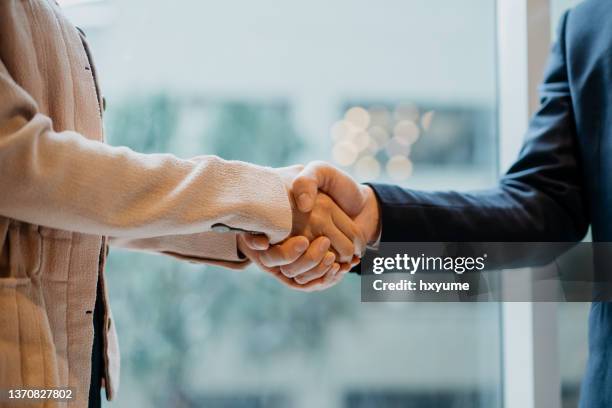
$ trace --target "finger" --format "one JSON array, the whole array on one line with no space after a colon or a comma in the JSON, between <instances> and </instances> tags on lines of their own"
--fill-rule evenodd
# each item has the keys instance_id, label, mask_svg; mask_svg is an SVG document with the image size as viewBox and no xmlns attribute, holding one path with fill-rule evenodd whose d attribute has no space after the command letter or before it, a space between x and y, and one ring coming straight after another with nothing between
<instances>
[{"instance_id":1,"label":"finger","mask_svg":"<svg viewBox=\"0 0 612 408\"><path fill-rule=\"evenodd\" d=\"M338 270L332 279L329 285L330 285L330 287L335 285L340 282L349 271L350 269L348 270Z\"/></svg>"},{"instance_id":2,"label":"finger","mask_svg":"<svg viewBox=\"0 0 612 408\"><path fill-rule=\"evenodd\" d=\"M355 259L359 263L359 258L355 257L351 263L344 263L342 264L334 263L330 269L321 277L310 281L305 284L299 284L293 279L288 278L281 273L279 268L268 269L268 272L271 272L279 280L287 286L302 292L311 292L324 290L334 286L342 280L347 273L349 273L354 265Z\"/></svg>"},{"instance_id":3,"label":"finger","mask_svg":"<svg viewBox=\"0 0 612 408\"><path fill-rule=\"evenodd\" d=\"M260 252L259 257L260 262L267 267L272 267L286 265L291 263L298 259L306 250L309 246L309 242L307 238L299 236L297 237L291 237L282 243L272 246L268 250Z\"/></svg>"},{"instance_id":4,"label":"finger","mask_svg":"<svg viewBox=\"0 0 612 408\"><path fill-rule=\"evenodd\" d=\"M303 288L302 285L297 284L293 279L289 278L288 278L280 271L280 267L276 267L274 268L267 268L266 271L276 278L279 281L286 286L290 287L294 289L302 291L306 291L307 288Z\"/></svg>"},{"instance_id":5,"label":"finger","mask_svg":"<svg viewBox=\"0 0 612 408\"><path fill-rule=\"evenodd\" d=\"M278 268L274 268L274 272L271 274L274 276L284 285L296 290L304 292L310 292L315 290L316 282L310 282L304 285L298 284L294 279L286 277L280 270L280 268L276 267Z\"/></svg>"},{"instance_id":6,"label":"finger","mask_svg":"<svg viewBox=\"0 0 612 408\"><path fill-rule=\"evenodd\" d=\"M334 206L331 214L333 222L340 231L350 240L351 240L354 246L354 251L353 255L360 257L365 250L366 244L365 239L354 221L343 211L336 206Z\"/></svg>"},{"instance_id":7,"label":"finger","mask_svg":"<svg viewBox=\"0 0 612 408\"><path fill-rule=\"evenodd\" d=\"M299 291L306 292L311 292L317 289L316 288L317 282L311 282L305 285L301 285L296 282L292 279L285 276L281 271L280 267L267 267L261 264L257 258L255 261L261 270L277 279L281 283L286 286ZM253 251L251 250L247 248L248 251Z\"/></svg>"},{"instance_id":8,"label":"finger","mask_svg":"<svg viewBox=\"0 0 612 408\"><path fill-rule=\"evenodd\" d=\"M350 263L343 263L340 268L341 272L349 272L352 268L353 267L352 263L348 262Z\"/></svg>"},{"instance_id":9,"label":"finger","mask_svg":"<svg viewBox=\"0 0 612 408\"><path fill-rule=\"evenodd\" d=\"M262 266L259 260L259 252L251 248L245 243L245 239L244 234L237 234L237 247L240 254L256 264L260 267L264 267Z\"/></svg>"},{"instance_id":10,"label":"finger","mask_svg":"<svg viewBox=\"0 0 612 408\"><path fill-rule=\"evenodd\" d=\"M292 263L281 266L281 270L286 277L293 278L316 267L324 258L330 247L331 243L329 239L325 237L318 237L311 243L306 252ZM330 266L333 260L327 265Z\"/></svg>"},{"instance_id":11,"label":"finger","mask_svg":"<svg viewBox=\"0 0 612 408\"><path fill-rule=\"evenodd\" d=\"M330 287L330 283L333 281L334 277L339 271L342 265L338 263L334 263L334 268L327 273L321 280L320 285L320 289L322 289Z\"/></svg>"},{"instance_id":12,"label":"finger","mask_svg":"<svg viewBox=\"0 0 612 408\"><path fill-rule=\"evenodd\" d=\"M300 211L305 212L311 211L314 205L317 192L319 189L331 196L334 200L349 216L354 217L359 214L364 205L360 186L350 176L338 169L324 162L316 161L308 164L304 168L293 181L292 186L292 193Z\"/></svg>"},{"instance_id":13,"label":"finger","mask_svg":"<svg viewBox=\"0 0 612 408\"><path fill-rule=\"evenodd\" d=\"M327 253L321 262L313 268L297 276L294 276L294 280L299 284L303 285L316 279L323 277L330 269L334 267L335 254L328 252Z\"/></svg>"},{"instance_id":14,"label":"finger","mask_svg":"<svg viewBox=\"0 0 612 408\"><path fill-rule=\"evenodd\" d=\"M335 263L332 269L323 277L311 282L305 286L308 286L308 292L309 291L321 291L330 288L338 283L346 272L341 270L341 264ZM311 287L307 285L312 285Z\"/></svg>"},{"instance_id":15,"label":"finger","mask_svg":"<svg viewBox=\"0 0 612 408\"><path fill-rule=\"evenodd\" d=\"M297 284L292 287L300 291L306 292L321 291L332 287L339 283L351 269L351 263L339 264L335 262L331 269L322 277L314 280L302 285Z\"/></svg>"},{"instance_id":16,"label":"finger","mask_svg":"<svg viewBox=\"0 0 612 408\"><path fill-rule=\"evenodd\" d=\"M324 275L319 285L318 286L318 290L321 290L329 288L333 286L335 277L336 277L340 270L340 264L336 263L335 263L329 272Z\"/></svg>"},{"instance_id":17,"label":"finger","mask_svg":"<svg viewBox=\"0 0 612 408\"><path fill-rule=\"evenodd\" d=\"M331 223L325 227L322 233L324 235L331 241L331 245L338 255L337 260L342 263L351 261L354 255L355 251L355 245L354 247L353 242L332 223Z\"/></svg>"},{"instance_id":18,"label":"finger","mask_svg":"<svg viewBox=\"0 0 612 408\"><path fill-rule=\"evenodd\" d=\"M339 268L339 263L333 263L332 265L323 276L304 284L294 283L298 286L295 288L304 292L310 292L319 291L330 287L328 282L331 282L332 277L336 274Z\"/></svg>"},{"instance_id":19,"label":"finger","mask_svg":"<svg viewBox=\"0 0 612 408\"><path fill-rule=\"evenodd\" d=\"M316 195L324 177L324 169L312 163L304 168L293 181L291 189L295 201L299 210L305 213L312 211L314 204Z\"/></svg>"},{"instance_id":20,"label":"finger","mask_svg":"<svg viewBox=\"0 0 612 408\"><path fill-rule=\"evenodd\" d=\"M268 249L270 244L267 236L262 234L257 234L245 233L241 234L243 241L250 249L259 251Z\"/></svg>"}]
</instances>

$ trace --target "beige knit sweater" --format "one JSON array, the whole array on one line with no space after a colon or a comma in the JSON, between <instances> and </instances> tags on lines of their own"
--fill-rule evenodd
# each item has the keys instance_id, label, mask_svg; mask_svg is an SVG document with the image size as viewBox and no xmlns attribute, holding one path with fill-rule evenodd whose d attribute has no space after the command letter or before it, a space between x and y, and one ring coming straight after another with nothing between
<instances>
[{"instance_id":1,"label":"beige knit sweater","mask_svg":"<svg viewBox=\"0 0 612 408\"><path fill-rule=\"evenodd\" d=\"M284 239L291 230L291 210L285 189L277 175L268 168L206 156L185 160L166 154L144 155L123 147L111 147L103 143L102 98L85 38L63 16L53 0L0 0L0 389L30 387L73 387L76 398L68 406L83 407L87 405L93 332L92 320L98 275L104 287L103 269L108 243L165 253L181 258L237 266L245 264L236 251L235 233L211 233L211 227L219 223L233 228L266 233L274 242ZM114 325L105 294L105 386L109 400L116 391L119 380L119 358ZM66 404L48 401L18 406L55 407Z\"/></svg>"}]
</instances>

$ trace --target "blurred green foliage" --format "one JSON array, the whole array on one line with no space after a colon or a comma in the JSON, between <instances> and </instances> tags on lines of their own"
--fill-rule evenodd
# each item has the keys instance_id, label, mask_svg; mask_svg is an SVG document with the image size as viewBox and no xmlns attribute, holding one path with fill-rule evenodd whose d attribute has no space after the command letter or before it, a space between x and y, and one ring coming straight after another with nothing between
<instances>
[{"instance_id":1,"label":"blurred green foliage","mask_svg":"<svg viewBox=\"0 0 612 408\"><path fill-rule=\"evenodd\" d=\"M118 102L110 107L106 120L107 132L109 143L115 145L124 145L143 153L156 153L167 152L170 141L174 136L178 123L179 105L168 94L159 93L151 95L137 95Z\"/></svg>"},{"instance_id":2,"label":"blurred green foliage","mask_svg":"<svg viewBox=\"0 0 612 408\"><path fill-rule=\"evenodd\" d=\"M199 391L190 386L193 373L204 373L216 356L215 344L222 338L235 338L233 348L245 365L273 362L295 352L308 353L314 357L323 347L326 331L335 318L351 316L351 305L358 301L357 282L339 286L325 293L304 294L287 289L269 276L254 270L237 272L209 266L195 266L166 257L111 249L107 270L110 292L121 344L124 378L138 381L137 390L124 389L122 398L129 400L132 391L149 406L196 407ZM293 129L290 111L286 104L220 103L202 105L202 115L214 113L211 127L196 130L203 135L199 154L217 154L226 159L240 159L267 165L286 165L303 144ZM187 106L178 98L162 93L150 95L133 95L114 104L109 110L106 120L109 141L116 145L125 145L141 152L163 152L183 137L178 133L182 108L194 113L193 106ZM241 371L241 367L227 367L227 370Z\"/></svg>"},{"instance_id":3,"label":"blurred green foliage","mask_svg":"<svg viewBox=\"0 0 612 408\"><path fill-rule=\"evenodd\" d=\"M214 153L226 159L249 161L256 164L272 166L283 166L289 164L292 156L303 147L303 143L298 137L291 121L290 110L286 103L282 103L269 106L264 106L243 102L226 102L220 107L219 112L211 130L205 132L205 136L210 142Z\"/></svg>"}]
</instances>

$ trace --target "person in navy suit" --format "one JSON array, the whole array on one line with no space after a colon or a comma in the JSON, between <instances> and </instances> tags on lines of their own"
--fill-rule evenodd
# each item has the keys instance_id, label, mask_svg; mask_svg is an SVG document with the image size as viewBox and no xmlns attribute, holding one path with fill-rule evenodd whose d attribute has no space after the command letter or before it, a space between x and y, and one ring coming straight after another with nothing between
<instances>
[{"instance_id":1,"label":"person in navy suit","mask_svg":"<svg viewBox=\"0 0 612 408\"><path fill-rule=\"evenodd\" d=\"M369 243L410 241L471 242L521 241L526 242L578 242L584 238L590 225L594 242L612 242L612 3L608 0L588 0L564 14L560 21L558 39L553 47L540 91L541 105L531 120L519 158L493 189L470 193L450 192L424 192L383 184L359 185L344 173L328 164L320 162L310 163L293 183L293 194L299 208L306 212L310 210L317 191L325 191L349 214L355 217ZM612 303L593 302L590 315L589 360L582 387L580 408L612 407ZM300 277L301 270L284 267L283 273L300 283L308 280Z\"/></svg>"}]
</instances>

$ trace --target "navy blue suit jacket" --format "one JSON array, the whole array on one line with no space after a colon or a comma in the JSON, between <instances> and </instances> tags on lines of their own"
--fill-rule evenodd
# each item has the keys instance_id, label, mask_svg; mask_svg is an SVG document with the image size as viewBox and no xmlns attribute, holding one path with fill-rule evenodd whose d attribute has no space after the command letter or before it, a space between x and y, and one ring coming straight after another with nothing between
<instances>
[{"instance_id":1,"label":"navy blue suit jacket","mask_svg":"<svg viewBox=\"0 0 612 408\"><path fill-rule=\"evenodd\" d=\"M489 242L526 241L559 241L572 242L582 240L591 224L593 241L612 241L612 60L612 0L588 0L564 15L560 23L558 39L553 47L540 91L541 105L531 121L519 158L494 189L470 193L448 192L421 192L388 185L372 184L381 205L382 241L390 242L413 241ZM590 355L581 395L581 408L612 407L612 303L594 303L591 310L590 323Z\"/></svg>"}]
</instances>

